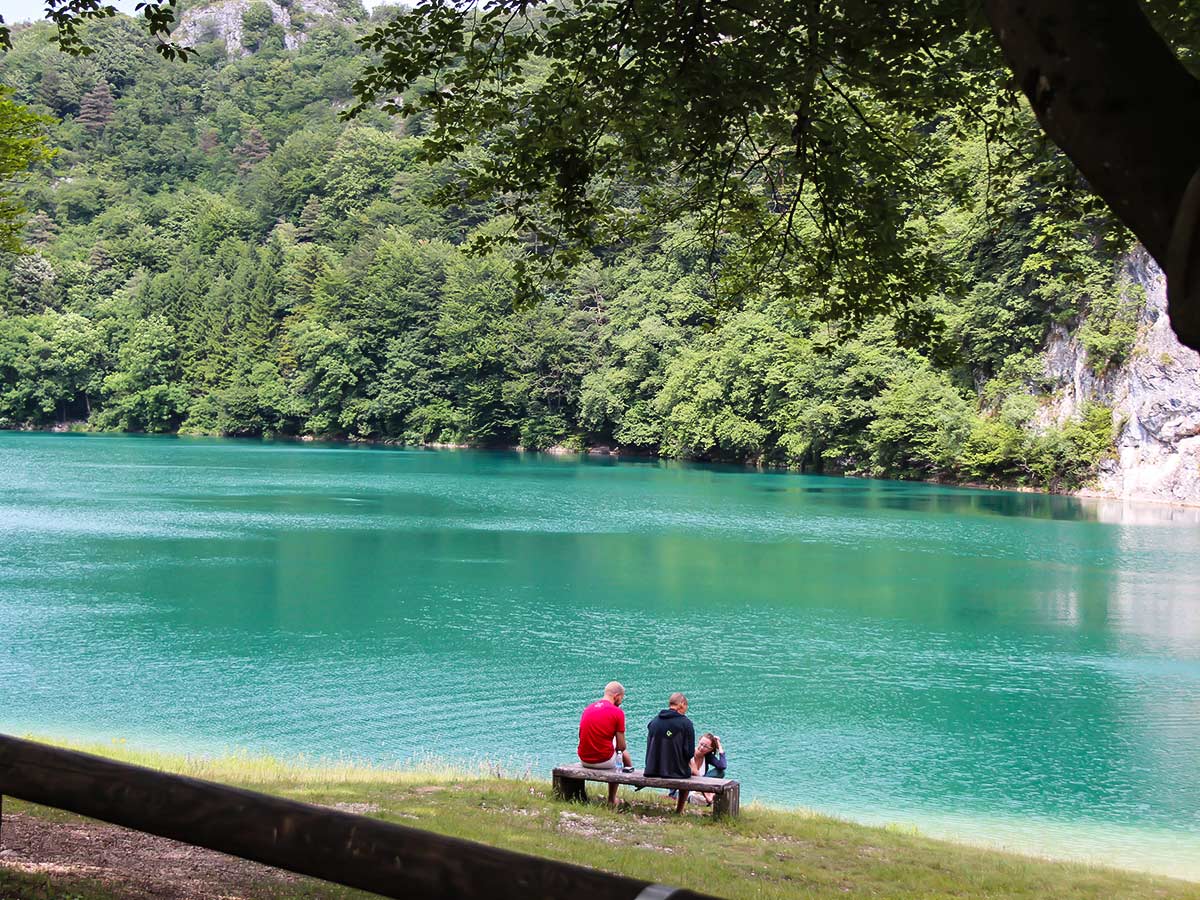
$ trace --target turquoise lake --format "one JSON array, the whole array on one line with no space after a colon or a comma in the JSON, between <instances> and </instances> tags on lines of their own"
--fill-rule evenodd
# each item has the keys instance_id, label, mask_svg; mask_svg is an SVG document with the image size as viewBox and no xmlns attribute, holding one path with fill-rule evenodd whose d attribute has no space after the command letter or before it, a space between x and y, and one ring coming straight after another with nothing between
<instances>
[{"instance_id":1,"label":"turquoise lake","mask_svg":"<svg viewBox=\"0 0 1200 900\"><path fill-rule=\"evenodd\" d=\"M204 753L230 750L363 759L398 766L435 758L540 774L573 757L579 710L612 678L623 680L635 760L644 746L644 726L675 689L688 693L696 727L721 735L746 797L1014 848L1200 878L1200 511L1078 499L648 461L189 439L0 433L0 730Z\"/></svg>"}]
</instances>

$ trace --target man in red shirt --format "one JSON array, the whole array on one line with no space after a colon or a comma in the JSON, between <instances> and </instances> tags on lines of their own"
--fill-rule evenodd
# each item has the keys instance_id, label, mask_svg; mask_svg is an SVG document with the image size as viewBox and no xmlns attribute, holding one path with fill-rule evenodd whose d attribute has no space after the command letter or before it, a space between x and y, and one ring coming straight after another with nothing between
<instances>
[{"instance_id":1,"label":"man in red shirt","mask_svg":"<svg viewBox=\"0 0 1200 900\"><path fill-rule=\"evenodd\" d=\"M612 681L605 688L603 698L589 704L582 713L579 728L578 756L583 766L596 769L615 769L622 765L632 772L632 760L627 748L625 734L626 728L624 712L620 708L626 692L620 682ZM611 782L608 786L608 803L614 806L619 785ZM616 761L619 752L621 762Z\"/></svg>"}]
</instances>

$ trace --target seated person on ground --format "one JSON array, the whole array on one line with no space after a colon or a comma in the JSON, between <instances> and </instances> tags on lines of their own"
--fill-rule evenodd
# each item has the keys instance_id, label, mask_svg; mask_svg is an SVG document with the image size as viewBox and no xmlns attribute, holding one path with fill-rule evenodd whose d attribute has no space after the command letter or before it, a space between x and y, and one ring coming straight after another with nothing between
<instances>
[{"instance_id":1,"label":"seated person on ground","mask_svg":"<svg viewBox=\"0 0 1200 900\"><path fill-rule=\"evenodd\" d=\"M627 748L625 734L626 729L625 714L620 708L626 692L620 682L612 681L605 688L603 698L589 704L582 713L579 725L578 757L584 767L596 769L615 769L623 767L632 772L632 760ZM619 785L612 782L608 787L608 802L614 806Z\"/></svg>"},{"instance_id":2,"label":"seated person on ground","mask_svg":"<svg viewBox=\"0 0 1200 900\"><path fill-rule=\"evenodd\" d=\"M701 742L707 741L709 748L703 759L703 776L723 779L726 778L727 762L725 749L719 738L711 733L705 733L701 738Z\"/></svg>"},{"instance_id":3,"label":"seated person on ground","mask_svg":"<svg viewBox=\"0 0 1200 900\"><path fill-rule=\"evenodd\" d=\"M691 760L695 752L695 739L694 726L686 714L688 703L686 696L677 692L671 695L668 708L661 711L648 725L648 735L644 774L649 777L672 778L688 778L692 776ZM689 790L680 789L675 812L681 813L686 805Z\"/></svg>"},{"instance_id":4,"label":"seated person on ground","mask_svg":"<svg viewBox=\"0 0 1200 900\"><path fill-rule=\"evenodd\" d=\"M727 762L725 752L718 737L711 733L704 733L697 742L696 748L690 763L692 775L722 779L726 777ZM714 795L710 793L700 793L699 795L707 805L712 805Z\"/></svg>"}]
</instances>

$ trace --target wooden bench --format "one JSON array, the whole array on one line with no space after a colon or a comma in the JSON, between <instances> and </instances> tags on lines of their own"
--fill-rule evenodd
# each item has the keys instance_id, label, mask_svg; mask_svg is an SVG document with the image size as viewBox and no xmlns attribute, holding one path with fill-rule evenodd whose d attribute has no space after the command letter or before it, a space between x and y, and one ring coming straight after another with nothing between
<instances>
[{"instance_id":1,"label":"wooden bench","mask_svg":"<svg viewBox=\"0 0 1200 900\"><path fill-rule=\"evenodd\" d=\"M738 781L694 776L686 779L647 777L640 768L629 773L614 769L594 769L578 765L565 765L553 768L553 787L555 795L566 800L586 800L585 781L591 781L622 784L643 787L683 790L715 794L712 807L714 817L737 817L740 807L740 785Z\"/></svg>"}]
</instances>

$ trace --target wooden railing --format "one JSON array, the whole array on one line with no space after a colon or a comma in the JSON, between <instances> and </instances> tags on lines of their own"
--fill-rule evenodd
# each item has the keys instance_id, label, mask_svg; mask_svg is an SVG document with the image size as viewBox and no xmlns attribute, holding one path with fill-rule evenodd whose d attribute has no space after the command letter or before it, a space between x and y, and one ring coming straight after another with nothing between
<instances>
[{"instance_id":1,"label":"wooden railing","mask_svg":"<svg viewBox=\"0 0 1200 900\"><path fill-rule=\"evenodd\" d=\"M360 816L197 779L169 774L0 734L0 800L6 795L385 896L418 900L535 900L542 897L574 900L711 900L703 895L557 861L526 855Z\"/></svg>"}]
</instances>

